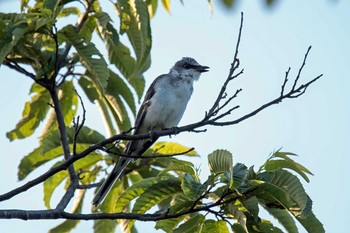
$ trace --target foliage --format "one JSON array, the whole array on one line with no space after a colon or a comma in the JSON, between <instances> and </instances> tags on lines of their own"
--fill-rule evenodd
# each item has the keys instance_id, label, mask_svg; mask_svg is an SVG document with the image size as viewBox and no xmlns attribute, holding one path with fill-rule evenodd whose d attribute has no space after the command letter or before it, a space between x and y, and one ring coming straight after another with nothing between
<instances>
[{"instance_id":1,"label":"foliage","mask_svg":"<svg viewBox=\"0 0 350 233\"><path fill-rule=\"evenodd\" d=\"M109 15L103 11L98 1L84 1L84 8L78 1L66 0L37 0L31 5L27 0L21 0L21 13L0 14L0 62L32 79L33 83L30 89L31 99L25 103L22 117L13 130L7 133L7 137L11 140L28 138L36 132L41 124L45 124L39 140L39 146L23 157L18 168L18 179L23 180L32 172L50 161L53 169L67 161L67 151L74 156L106 139L104 135L92 128L79 123L77 116L78 104L82 104L82 99L74 90L81 89L87 99L97 105L106 126L108 136L129 130L132 125L130 118L136 115L136 104L143 94L145 85L143 74L149 67L151 62L150 53L152 43L150 19L156 12L158 0L119 0L114 3L118 17L119 30ZM159 218L155 220L155 228L170 232L231 232L278 232L282 231L269 221L261 218L258 210L263 208L275 218L287 232L297 232L295 219L309 232L324 232L322 225L312 212L312 201L306 193L297 175L309 182L308 176L311 172L291 158L295 154L279 151L275 152L257 171L239 163L233 164L232 154L225 150L217 150L207 156L211 174L202 182L194 165L188 161L177 159L172 155L198 156L197 152L183 145L166 142L156 142L152 148L145 153L146 159L141 159L130 165L127 174L116 183L102 205L97 209L91 209L95 213L115 213L124 211L140 215L149 213L158 208ZM78 184L82 187L76 196L72 213L81 213L86 189L93 187L122 151L125 146L123 140L117 143L109 144L75 162L71 168L79 178ZM52 195L63 182L66 190L75 181L71 170L67 169L55 174L44 181L44 205L51 210ZM119 224L125 232L136 232L134 225L135 219L104 220L100 219L94 221L94 232L113 232ZM79 222L68 219L54 228L49 232L70 232ZM166 11L170 12L170 1L162 0L161 2ZM224 1L225 6L231 7L235 1ZM100 42L106 47L104 52L97 46ZM66 139L68 148L61 146ZM76 20L76 24L66 23Z\"/></svg>"}]
</instances>

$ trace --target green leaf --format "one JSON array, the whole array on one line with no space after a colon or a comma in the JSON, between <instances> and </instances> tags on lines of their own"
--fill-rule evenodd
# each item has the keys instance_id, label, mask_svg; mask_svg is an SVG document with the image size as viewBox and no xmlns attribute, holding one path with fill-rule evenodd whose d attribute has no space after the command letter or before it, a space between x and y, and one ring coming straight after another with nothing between
<instances>
[{"instance_id":1,"label":"green leaf","mask_svg":"<svg viewBox=\"0 0 350 233\"><path fill-rule=\"evenodd\" d=\"M185 174L183 177L181 185L183 192L186 196L187 198L191 200L195 200L199 197L206 191L208 185L202 184L199 181L199 179L196 175L195 177L189 174Z\"/></svg>"},{"instance_id":2,"label":"green leaf","mask_svg":"<svg viewBox=\"0 0 350 233\"><path fill-rule=\"evenodd\" d=\"M118 201L118 205L116 211L118 212L129 202L136 197L138 197L136 200L131 213L144 213L151 208L163 200L170 197L175 194L181 192L180 183L178 179L171 178L164 180L157 181L151 178L149 178L139 182L128 188ZM136 220L131 220L124 223L124 230L130 231L135 221ZM133 187L137 185L137 188Z\"/></svg>"},{"instance_id":3,"label":"green leaf","mask_svg":"<svg viewBox=\"0 0 350 233\"><path fill-rule=\"evenodd\" d=\"M294 220L288 211L284 209L268 208L265 207L265 208L273 217L277 219L280 224L285 228L288 233L297 233L299 232L297 228Z\"/></svg>"},{"instance_id":4,"label":"green leaf","mask_svg":"<svg viewBox=\"0 0 350 233\"><path fill-rule=\"evenodd\" d=\"M135 99L132 93L129 88L119 76L115 73L110 70L110 76L107 88L103 98L105 103L106 103L105 107L107 107L114 117L120 132L121 131L125 131L131 128L131 124L127 109L128 106L134 115L136 115ZM108 113L103 113L106 114Z\"/></svg>"},{"instance_id":5,"label":"green leaf","mask_svg":"<svg viewBox=\"0 0 350 233\"><path fill-rule=\"evenodd\" d=\"M159 181L156 177L150 177L152 178L147 178L140 181L134 184L125 190L119 198L117 202L118 202L118 204L115 211L118 212L122 211L126 205L130 203L131 201L137 197L138 197L148 188Z\"/></svg>"},{"instance_id":6,"label":"green leaf","mask_svg":"<svg viewBox=\"0 0 350 233\"><path fill-rule=\"evenodd\" d=\"M103 93L107 85L107 81L109 77L109 72L107 66L107 64L102 55L97 49L94 44L86 41L84 39L81 35L77 33L75 29L72 25L68 25L59 31L59 35L63 36L68 43L72 44L77 51L79 55L80 59L82 63L89 73L91 78L97 86L99 90Z\"/></svg>"},{"instance_id":7,"label":"green leaf","mask_svg":"<svg viewBox=\"0 0 350 233\"><path fill-rule=\"evenodd\" d=\"M304 218L298 217L295 218L299 221L299 223L308 231L306 232L311 232L324 233L325 231L325 230L322 223L320 222L314 214L314 213L311 212L308 216Z\"/></svg>"},{"instance_id":8,"label":"green leaf","mask_svg":"<svg viewBox=\"0 0 350 233\"><path fill-rule=\"evenodd\" d=\"M187 233L200 232L200 230L205 219L205 217L204 216L200 214L197 214L193 217L192 217L185 222L186 223L181 224L178 228L174 229L173 233Z\"/></svg>"},{"instance_id":9,"label":"green leaf","mask_svg":"<svg viewBox=\"0 0 350 233\"><path fill-rule=\"evenodd\" d=\"M126 84L121 77L120 77L115 73L109 69L110 73L110 77L108 81L108 84L106 92L111 95L114 96L119 96L119 95L124 99L127 104L127 105L131 110L134 115L136 115L136 108L134 96L130 89Z\"/></svg>"},{"instance_id":10,"label":"green leaf","mask_svg":"<svg viewBox=\"0 0 350 233\"><path fill-rule=\"evenodd\" d=\"M105 139L103 135L96 131L86 126L83 126L79 132L79 133L76 138L76 143L79 144L95 144ZM45 153L51 150L61 146L61 142L59 138L60 133L59 130L54 130L56 131L51 131L42 141L42 153ZM66 129L66 131L68 143L72 144L74 139L75 129L72 127Z\"/></svg>"},{"instance_id":11,"label":"green leaf","mask_svg":"<svg viewBox=\"0 0 350 233\"><path fill-rule=\"evenodd\" d=\"M201 231L199 232L202 233L228 233L230 232L225 221L221 220L217 221L210 219L204 221Z\"/></svg>"},{"instance_id":12,"label":"green leaf","mask_svg":"<svg viewBox=\"0 0 350 233\"><path fill-rule=\"evenodd\" d=\"M169 214L175 214L185 210L188 210L194 203L194 201L190 201L183 193L178 193L174 195L170 203L170 207L168 211Z\"/></svg>"},{"instance_id":13,"label":"green leaf","mask_svg":"<svg viewBox=\"0 0 350 233\"><path fill-rule=\"evenodd\" d=\"M132 3L126 0L121 0L116 3L116 6L119 12L121 21L120 28L120 32L122 33L126 32L130 42L134 50L137 59L135 68L134 73L136 77L141 75L144 71L148 69L150 64L150 52L152 41L151 35L150 20L147 7L146 2L141 0L137 0Z\"/></svg>"},{"instance_id":14,"label":"green leaf","mask_svg":"<svg viewBox=\"0 0 350 233\"><path fill-rule=\"evenodd\" d=\"M257 186L256 195L259 199L263 199L266 203L266 207L273 207L277 203L281 205L296 216L300 216L306 207L307 207L308 197L303 187L298 178L289 172L284 170L277 170L273 172L267 172L261 173L257 175L257 179L264 181L263 183Z\"/></svg>"},{"instance_id":15,"label":"green leaf","mask_svg":"<svg viewBox=\"0 0 350 233\"><path fill-rule=\"evenodd\" d=\"M24 36L31 28L27 23L22 22L14 23L19 19L24 17L13 13L9 14L5 14L1 13L0 15L0 19L5 20L7 19L5 18L11 18L10 23L11 21L12 25L5 27L6 23L3 22L1 31L2 35L0 36L1 40L0 60L0 64L2 64L5 58L12 50Z\"/></svg>"},{"instance_id":16,"label":"green leaf","mask_svg":"<svg viewBox=\"0 0 350 233\"><path fill-rule=\"evenodd\" d=\"M178 179L172 178L168 178L170 179L162 180L152 185L145 190L139 197L135 202L135 204L133 207L132 212L135 213L144 213L159 202L177 193L182 192L180 185L181 185L180 181Z\"/></svg>"},{"instance_id":17,"label":"green leaf","mask_svg":"<svg viewBox=\"0 0 350 233\"><path fill-rule=\"evenodd\" d=\"M60 12L57 17L59 18L62 17L67 17L71 15L78 15L78 17L81 13L77 7L67 7L63 8Z\"/></svg>"},{"instance_id":18,"label":"green leaf","mask_svg":"<svg viewBox=\"0 0 350 233\"><path fill-rule=\"evenodd\" d=\"M233 167L232 170L234 183L234 187L238 187L243 181L247 174L248 170L246 166L244 164L240 163L236 163Z\"/></svg>"},{"instance_id":19,"label":"green leaf","mask_svg":"<svg viewBox=\"0 0 350 233\"><path fill-rule=\"evenodd\" d=\"M6 134L7 138L8 138L12 141L16 139L22 139L31 136L35 131L39 125L41 121L45 119L47 113L50 107L48 103L50 103L50 96L48 92L44 88L40 88L31 99L31 101L26 102L22 114L22 119L16 124L16 128Z\"/></svg>"},{"instance_id":20,"label":"green leaf","mask_svg":"<svg viewBox=\"0 0 350 233\"><path fill-rule=\"evenodd\" d=\"M61 86L59 95L60 99L61 108L64 119L65 125L69 125L71 124L76 113L78 108L78 98L74 88L73 82L69 81L65 81L62 86Z\"/></svg>"},{"instance_id":21,"label":"green leaf","mask_svg":"<svg viewBox=\"0 0 350 233\"><path fill-rule=\"evenodd\" d=\"M99 35L103 40L106 46L106 48L110 62L115 65L125 78L129 79L135 69L136 61L131 55L129 48L122 43L119 38L119 35L116 29L113 27L111 18L108 14L103 12L104 13L99 13L95 15L98 27L97 27Z\"/></svg>"},{"instance_id":22,"label":"green leaf","mask_svg":"<svg viewBox=\"0 0 350 233\"><path fill-rule=\"evenodd\" d=\"M243 211L242 211L239 209L234 205L230 203L225 205L225 213L229 216L234 218L242 227L245 231L246 232L248 232L247 227L247 218Z\"/></svg>"},{"instance_id":23,"label":"green leaf","mask_svg":"<svg viewBox=\"0 0 350 233\"><path fill-rule=\"evenodd\" d=\"M158 0L149 0L147 1L148 5L148 10L150 17L151 20L154 17L157 10L158 4Z\"/></svg>"},{"instance_id":24,"label":"green leaf","mask_svg":"<svg viewBox=\"0 0 350 233\"><path fill-rule=\"evenodd\" d=\"M198 156L198 153L194 150L189 151L191 148L185 146L178 143L172 142L156 142L152 147L153 150L157 153L166 155L181 154L185 152L188 152L183 155L195 156Z\"/></svg>"},{"instance_id":25,"label":"green leaf","mask_svg":"<svg viewBox=\"0 0 350 233\"><path fill-rule=\"evenodd\" d=\"M46 180L44 182L44 203L47 208L50 208L50 201L53 193L56 189L59 184L65 179L68 178L68 172L66 171L62 171L58 173L57 173ZM74 168L77 172L81 169L83 169L87 170L94 165L103 158L102 155L96 153L92 153L88 155L90 156L84 157L85 158L79 160L74 163ZM60 162L53 166L58 166L61 162Z\"/></svg>"},{"instance_id":26,"label":"green leaf","mask_svg":"<svg viewBox=\"0 0 350 233\"><path fill-rule=\"evenodd\" d=\"M41 165L61 155L62 155L62 149L61 147L51 150L47 153L42 153L42 147L40 146L24 157L22 159L19 165L18 170L18 178L19 180L23 180L29 173Z\"/></svg>"},{"instance_id":27,"label":"green leaf","mask_svg":"<svg viewBox=\"0 0 350 233\"><path fill-rule=\"evenodd\" d=\"M176 218L170 219L161 220L156 222L155 229L157 230L161 229L166 232L172 232L172 231L186 216L187 215L183 215Z\"/></svg>"},{"instance_id":28,"label":"green leaf","mask_svg":"<svg viewBox=\"0 0 350 233\"><path fill-rule=\"evenodd\" d=\"M232 172L233 160L232 155L229 151L225 150L217 150L208 155L208 157L209 167L212 174L216 175L222 173L229 172L232 176Z\"/></svg>"},{"instance_id":29,"label":"green leaf","mask_svg":"<svg viewBox=\"0 0 350 233\"><path fill-rule=\"evenodd\" d=\"M44 182L44 203L46 207L46 208L50 209L50 201L53 193L59 184L60 184L68 177L68 173L66 171L62 171L58 173L57 173L46 180ZM60 164L59 162L57 165Z\"/></svg>"},{"instance_id":30,"label":"green leaf","mask_svg":"<svg viewBox=\"0 0 350 233\"><path fill-rule=\"evenodd\" d=\"M64 222L55 227L48 232L50 233L62 233L69 232L76 227L80 220L65 220ZM77 214L81 213L84 195L86 190L83 190L81 189L76 191L75 197L72 210L70 211L73 213Z\"/></svg>"},{"instance_id":31,"label":"green leaf","mask_svg":"<svg viewBox=\"0 0 350 233\"><path fill-rule=\"evenodd\" d=\"M265 164L264 166L265 170L270 169L270 170L278 168L277 166L280 166L280 168L287 168L292 170L296 172L302 176L308 183L310 181L306 175L306 174L313 175L309 170L300 164L291 159L290 156L295 156L297 155L289 152L285 152L277 151L271 157ZM281 158L284 160L274 160L277 158ZM271 161L280 161L276 163L275 163ZM286 162L281 162L281 161L285 161Z\"/></svg>"},{"instance_id":32,"label":"green leaf","mask_svg":"<svg viewBox=\"0 0 350 233\"><path fill-rule=\"evenodd\" d=\"M99 233L115 233L115 230L117 226L117 224L116 220L102 219L104 220L100 219L102 220L95 220L93 226L94 232Z\"/></svg>"}]
</instances>

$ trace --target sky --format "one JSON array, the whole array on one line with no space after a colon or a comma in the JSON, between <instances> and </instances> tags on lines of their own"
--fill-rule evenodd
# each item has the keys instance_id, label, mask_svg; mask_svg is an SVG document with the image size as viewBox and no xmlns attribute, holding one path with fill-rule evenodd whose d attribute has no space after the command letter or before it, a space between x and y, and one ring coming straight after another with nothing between
<instances>
[{"instance_id":1,"label":"sky","mask_svg":"<svg viewBox=\"0 0 350 233\"><path fill-rule=\"evenodd\" d=\"M240 12L244 12L244 22L239 57L244 74L229 85L228 92L233 93L239 88L244 89L234 101L241 107L226 118L232 121L278 96L287 69L291 66L290 79L296 75L308 46L313 45L299 83L306 82L323 73L321 79L308 88L305 94L299 98L284 101L235 126L221 127L206 127L207 132L201 134L183 133L169 139L197 149L201 157L190 161L201 168L201 179L205 180L209 173L206 155L217 149L226 149L232 152L235 161L258 168L266 160L270 153L280 148L284 151L294 152L300 156L296 160L313 172L310 183L304 183L304 187L313 201L313 211L324 225L327 232L348 233L348 229L350 202L348 201L349 189L348 172L350 159L348 155L350 107L349 77L350 65L350 2L345 0L333 1L308 0L280 1L273 7L268 9L259 1L238 1L234 10L228 11L215 4L211 15L207 2L184 1L184 6L177 0L171 2L171 16L160 7L151 23L153 44L151 68L145 73L147 87L159 75L167 72L175 62L185 56L190 56L196 59L200 64L210 66L210 72L203 74L195 86L194 92L180 125L184 125L201 120L205 113L211 106L227 76L233 57L240 20ZM3 162L0 163L0 193L6 192L24 183L17 181L17 167L21 158L37 146L37 135L25 140L9 142L5 134L13 128L20 118L24 102L29 99L28 92L31 81L1 65L0 70L0 109L2 109L0 128L0 155ZM0 203L0 209L9 208L43 209L42 186L40 185L8 201ZM35 228L35 232L45 232L62 221L40 221L0 220L0 226L4 232L24 232ZM92 125L104 132L103 124L93 105L87 107L87 126ZM19 11L19 1L0 1L0 12ZM75 232L92 232L92 222L81 222ZM150 232L160 232L153 229L154 223L142 223L137 226ZM33 172L26 181L34 178L47 170L50 166L43 166L40 171ZM116 17L108 4L103 7ZM58 199L62 193L57 192L53 197ZM84 209L87 213L90 207L86 205ZM91 193L86 197L93 199Z\"/></svg>"}]
</instances>

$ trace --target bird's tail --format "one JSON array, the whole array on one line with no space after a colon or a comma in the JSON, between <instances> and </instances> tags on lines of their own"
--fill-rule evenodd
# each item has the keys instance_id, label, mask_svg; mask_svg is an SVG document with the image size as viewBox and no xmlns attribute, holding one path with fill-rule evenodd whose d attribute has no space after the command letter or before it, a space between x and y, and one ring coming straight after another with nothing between
<instances>
[{"instance_id":1,"label":"bird's tail","mask_svg":"<svg viewBox=\"0 0 350 233\"><path fill-rule=\"evenodd\" d=\"M94 198L92 202L92 203L94 206L98 206L104 199L116 181L122 173L127 165L130 163L131 159L129 158L125 158L121 157L118 161L118 162L114 167L112 171L108 176L101 186Z\"/></svg>"}]
</instances>

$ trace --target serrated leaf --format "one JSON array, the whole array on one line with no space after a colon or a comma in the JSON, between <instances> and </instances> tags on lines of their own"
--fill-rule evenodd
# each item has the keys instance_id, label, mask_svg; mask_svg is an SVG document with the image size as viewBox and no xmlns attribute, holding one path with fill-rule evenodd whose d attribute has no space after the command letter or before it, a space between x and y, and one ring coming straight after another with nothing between
<instances>
[{"instance_id":1,"label":"serrated leaf","mask_svg":"<svg viewBox=\"0 0 350 233\"><path fill-rule=\"evenodd\" d=\"M92 78L94 82L97 86L99 90L103 93L107 85L107 81L109 77L109 72L107 66L107 64L102 55L97 49L94 44L86 41L84 39L81 35L77 33L75 29L72 25L68 25L59 31L59 35L64 36L66 41L74 46L78 53L81 61L84 66L90 74L90 78Z\"/></svg>"},{"instance_id":2,"label":"serrated leaf","mask_svg":"<svg viewBox=\"0 0 350 233\"><path fill-rule=\"evenodd\" d=\"M201 184L198 177L189 174L185 174L182 179L181 186L182 189L187 198L191 200L195 200L199 197L206 191L207 187L207 185L205 184Z\"/></svg>"},{"instance_id":3,"label":"serrated leaf","mask_svg":"<svg viewBox=\"0 0 350 233\"><path fill-rule=\"evenodd\" d=\"M181 184L179 180L174 178L168 178L170 179L162 180L152 185L145 190L139 197L135 202L135 204L133 207L132 212L135 213L144 213L152 207L162 200L182 191L180 186Z\"/></svg>"},{"instance_id":4,"label":"serrated leaf","mask_svg":"<svg viewBox=\"0 0 350 233\"><path fill-rule=\"evenodd\" d=\"M125 190L119 198L117 202L118 202L118 205L116 207L116 212L119 212L123 210L125 206L131 202L134 199L142 194L146 189L159 181L156 177L151 177L142 180L134 184Z\"/></svg>"},{"instance_id":5,"label":"serrated leaf","mask_svg":"<svg viewBox=\"0 0 350 233\"><path fill-rule=\"evenodd\" d=\"M307 232L311 232L324 233L325 231L325 230L322 223L320 222L314 214L314 213L311 212L306 218L302 218L298 217L296 218L299 222L307 231Z\"/></svg>"},{"instance_id":6,"label":"serrated leaf","mask_svg":"<svg viewBox=\"0 0 350 233\"><path fill-rule=\"evenodd\" d=\"M186 153L183 155L196 156L198 155L196 151L194 150L189 151L191 148L185 146L178 143L172 142L157 142L153 144L152 149L157 153L166 155L179 154Z\"/></svg>"},{"instance_id":7,"label":"serrated leaf","mask_svg":"<svg viewBox=\"0 0 350 233\"><path fill-rule=\"evenodd\" d=\"M174 229L173 233L188 233L199 232L205 219L206 218L202 215L200 213L189 219L184 223L179 226L178 228Z\"/></svg>"},{"instance_id":8,"label":"serrated leaf","mask_svg":"<svg viewBox=\"0 0 350 233\"><path fill-rule=\"evenodd\" d=\"M256 196L260 199L265 199L267 207L273 206L275 202L279 203L281 205L296 216L300 216L306 207L307 207L308 197L302 185L297 177L287 171L283 170L279 170L272 172L267 172L261 173L257 175L257 179L264 181L265 182L257 186L257 194Z\"/></svg>"},{"instance_id":9,"label":"serrated leaf","mask_svg":"<svg viewBox=\"0 0 350 233\"><path fill-rule=\"evenodd\" d=\"M6 134L7 138L8 138L12 141L16 139L22 139L31 136L35 131L39 125L41 121L45 119L47 113L50 107L48 103L50 103L50 96L48 92L43 88L35 94L30 101L26 102L22 114L22 119L16 124L16 128Z\"/></svg>"},{"instance_id":10,"label":"serrated leaf","mask_svg":"<svg viewBox=\"0 0 350 233\"><path fill-rule=\"evenodd\" d=\"M97 20L98 30L100 36L103 40L105 44L109 59L110 62L115 65L125 78L129 79L135 69L136 61L131 55L129 48L122 43L119 39L118 33L111 23L112 21L109 15L103 12L104 13L99 13L95 15Z\"/></svg>"},{"instance_id":11,"label":"serrated leaf","mask_svg":"<svg viewBox=\"0 0 350 233\"><path fill-rule=\"evenodd\" d=\"M232 176L232 172L233 160L232 155L229 151L225 150L217 150L208 155L208 160L210 171L212 174L216 175L222 173L229 172Z\"/></svg>"},{"instance_id":12,"label":"serrated leaf","mask_svg":"<svg viewBox=\"0 0 350 233\"><path fill-rule=\"evenodd\" d=\"M161 180L153 184L149 185L147 183L147 188L143 187L143 190L134 190L137 191L141 191L141 194L137 195L138 196L132 209L132 213L144 213L151 208L163 200L170 197L175 194L181 192L180 183L178 179L171 178L166 180ZM130 230L133 226L135 220L130 220L126 224L126 231ZM120 209L119 204L117 210ZM134 184L137 185L141 182ZM118 204L120 203L118 199ZM123 197L122 201L125 198Z\"/></svg>"},{"instance_id":13,"label":"serrated leaf","mask_svg":"<svg viewBox=\"0 0 350 233\"><path fill-rule=\"evenodd\" d=\"M152 43L150 23L149 19L150 20L146 3L145 1L139 0L132 2L125 0L120 0L115 4L120 16L120 34L126 33L135 53L137 59L135 67L132 74L127 78L130 83L135 89L140 97L140 92L138 91L142 88L144 80L142 74L149 68L150 64L150 52Z\"/></svg>"}]
</instances>

